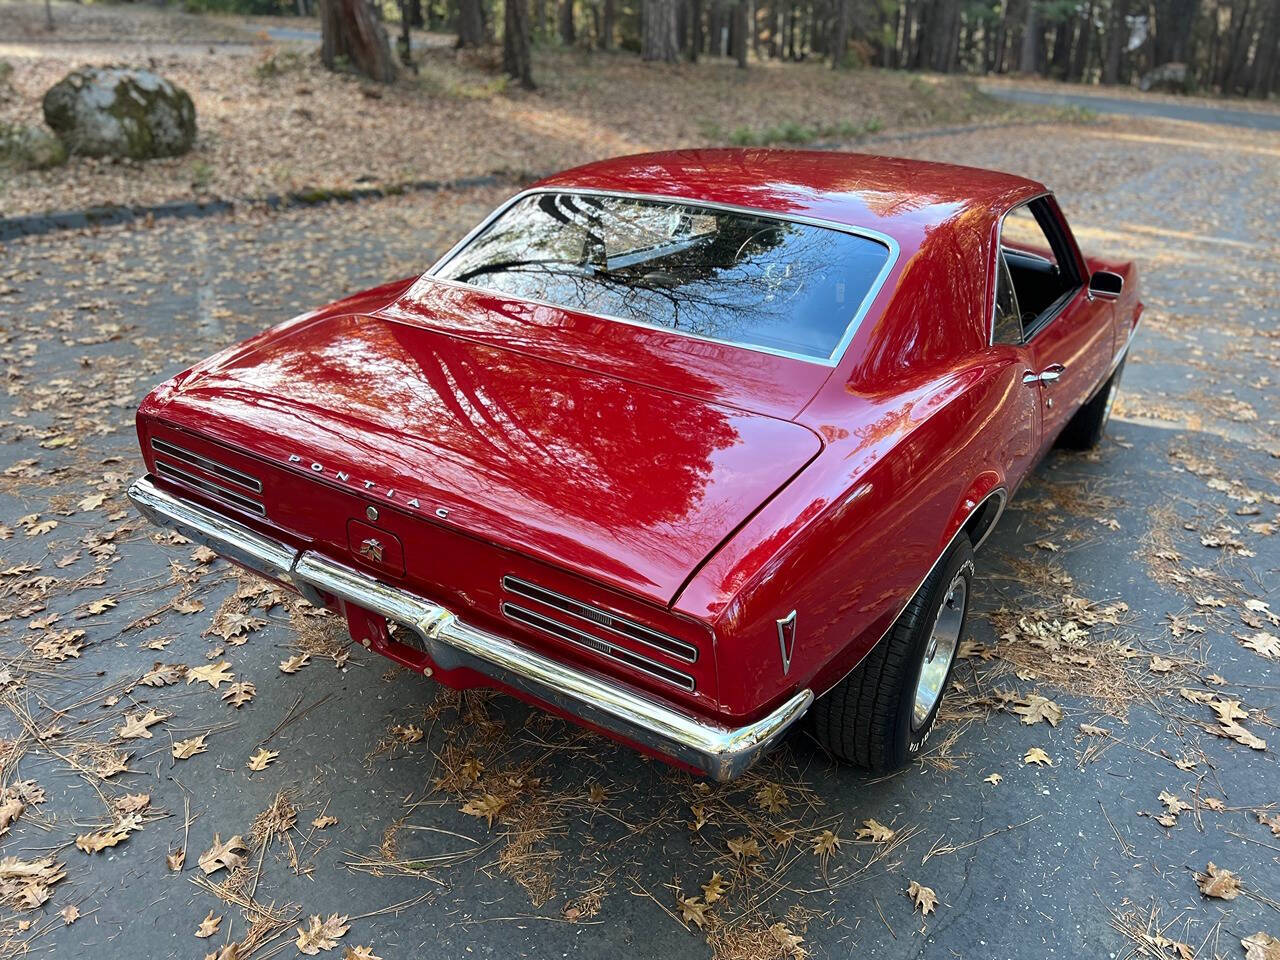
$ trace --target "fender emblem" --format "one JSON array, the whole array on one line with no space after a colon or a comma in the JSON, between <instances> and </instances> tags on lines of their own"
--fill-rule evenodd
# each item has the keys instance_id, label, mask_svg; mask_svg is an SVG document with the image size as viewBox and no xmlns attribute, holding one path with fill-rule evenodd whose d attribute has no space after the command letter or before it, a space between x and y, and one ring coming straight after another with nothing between
<instances>
[{"instance_id":1,"label":"fender emblem","mask_svg":"<svg viewBox=\"0 0 1280 960\"><path fill-rule=\"evenodd\" d=\"M371 538L363 540L359 549L359 554L377 563L382 562L384 548L380 541L374 538Z\"/></svg>"},{"instance_id":2,"label":"fender emblem","mask_svg":"<svg viewBox=\"0 0 1280 960\"><path fill-rule=\"evenodd\" d=\"M788 674L794 650L796 629L797 614L794 609L787 616L776 621L781 658L784 676Z\"/></svg>"}]
</instances>

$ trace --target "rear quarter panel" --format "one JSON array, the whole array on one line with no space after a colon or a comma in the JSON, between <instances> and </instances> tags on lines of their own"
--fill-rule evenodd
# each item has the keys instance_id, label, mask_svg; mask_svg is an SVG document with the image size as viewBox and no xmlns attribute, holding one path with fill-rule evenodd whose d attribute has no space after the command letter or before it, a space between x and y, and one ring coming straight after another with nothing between
<instances>
[{"instance_id":1,"label":"rear quarter panel","mask_svg":"<svg viewBox=\"0 0 1280 960\"><path fill-rule=\"evenodd\" d=\"M820 456L706 565L677 600L678 611L713 622L717 638L718 687L723 711L746 720L766 711L797 690L808 686L820 695L853 669L883 635L925 577L960 525L986 493L1005 486L1009 449L1035 443L1024 409L1007 399L1025 394L1020 383L1023 365L1011 351L979 351L969 362L876 399L851 395L809 412L826 442ZM783 674L776 621L797 610L795 647L789 673Z\"/></svg>"}]
</instances>

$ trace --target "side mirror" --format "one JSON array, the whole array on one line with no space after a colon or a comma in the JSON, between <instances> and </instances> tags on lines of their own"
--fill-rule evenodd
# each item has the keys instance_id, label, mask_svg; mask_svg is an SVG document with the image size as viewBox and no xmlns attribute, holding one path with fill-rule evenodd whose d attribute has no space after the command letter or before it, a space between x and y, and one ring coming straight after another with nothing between
<instances>
[{"instance_id":1,"label":"side mirror","mask_svg":"<svg viewBox=\"0 0 1280 960\"><path fill-rule=\"evenodd\" d=\"M1091 297L1114 300L1118 298L1123 288L1123 277L1110 271L1100 270L1094 272L1090 278L1088 290Z\"/></svg>"}]
</instances>

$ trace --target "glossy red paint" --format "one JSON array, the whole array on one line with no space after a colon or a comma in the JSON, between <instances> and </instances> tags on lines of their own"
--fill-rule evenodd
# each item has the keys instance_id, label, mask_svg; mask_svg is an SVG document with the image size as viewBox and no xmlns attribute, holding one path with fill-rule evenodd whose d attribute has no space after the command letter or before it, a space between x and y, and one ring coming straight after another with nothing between
<instances>
[{"instance_id":1,"label":"glossy red paint","mask_svg":"<svg viewBox=\"0 0 1280 960\"><path fill-rule=\"evenodd\" d=\"M897 244L899 255L844 355L833 368L496 296L426 276L381 287L292 320L176 376L145 399L137 420L149 471L157 470L150 438L168 439L263 479L266 519L242 512L236 518L288 541L358 563L358 544L380 530L393 545L382 575L521 643L603 673L719 723L747 723L807 686L820 694L856 665L885 632L963 523L986 524L995 512L979 507L1011 496L1071 413L1094 393L1122 352L1141 311L1133 265L1079 260L1079 270L1110 269L1127 278L1119 301L1094 300L1083 287L1044 333L1024 345L990 345L992 282L1002 214L1046 189L1025 178L955 166L823 152L708 150L620 158L561 173L539 186L630 192L752 208L872 230ZM502 576L518 577L662 631L698 649L695 664L647 649L646 654L694 679L688 691L504 619ZM359 611L344 611L374 647L417 669L432 666ZM1049 409L1043 390L1022 376L1049 363L1064 363L1071 373ZM776 622L795 610L797 627L789 671L781 663ZM169 489L232 513L234 509L172 482ZM480 681L464 673L436 678L459 687Z\"/></svg>"}]
</instances>

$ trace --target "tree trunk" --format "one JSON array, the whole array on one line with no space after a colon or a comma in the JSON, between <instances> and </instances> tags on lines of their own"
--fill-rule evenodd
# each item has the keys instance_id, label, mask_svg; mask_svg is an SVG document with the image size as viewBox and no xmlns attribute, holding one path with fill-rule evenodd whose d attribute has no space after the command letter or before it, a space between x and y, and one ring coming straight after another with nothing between
<instances>
[{"instance_id":1,"label":"tree trunk","mask_svg":"<svg viewBox=\"0 0 1280 960\"><path fill-rule=\"evenodd\" d=\"M1280 10L1274 2L1269 8L1260 32L1252 66L1252 74L1249 84L1248 95L1262 99L1268 98L1275 83L1277 56L1280 51Z\"/></svg>"},{"instance_id":2,"label":"tree trunk","mask_svg":"<svg viewBox=\"0 0 1280 960\"><path fill-rule=\"evenodd\" d=\"M46 0L45 4L46 22L46 30L51 32L56 29L51 6L51 0Z\"/></svg>"},{"instance_id":3,"label":"tree trunk","mask_svg":"<svg viewBox=\"0 0 1280 960\"><path fill-rule=\"evenodd\" d=\"M691 0L689 7L690 11L690 34L689 57L690 62L696 63L703 47L702 0Z\"/></svg>"},{"instance_id":4,"label":"tree trunk","mask_svg":"<svg viewBox=\"0 0 1280 960\"><path fill-rule=\"evenodd\" d=\"M1037 0L1028 0L1027 8L1019 60L1019 72L1025 74L1031 74L1036 72L1040 40L1039 13Z\"/></svg>"},{"instance_id":5,"label":"tree trunk","mask_svg":"<svg viewBox=\"0 0 1280 960\"><path fill-rule=\"evenodd\" d=\"M601 50L610 50L613 46L613 37L615 28L616 12L616 0L603 0L603 10L599 46Z\"/></svg>"},{"instance_id":6,"label":"tree trunk","mask_svg":"<svg viewBox=\"0 0 1280 960\"><path fill-rule=\"evenodd\" d=\"M559 9L559 35L563 45L572 46L576 41L576 28L573 5L574 0L562 0Z\"/></svg>"},{"instance_id":7,"label":"tree trunk","mask_svg":"<svg viewBox=\"0 0 1280 960\"><path fill-rule=\"evenodd\" d=\"M512 79L518 82L523 89L530 90L535 89L532 73L530 45L530 27L527 0L504 0L503 63L504 72Z\"/></svg>"},{"instance_id":8,"label":"tree trunk","mask_svg":"<svg viewBox=\"0 0 1280 960\"><path fill-rule=\"evenodd\" d=\"M644 0L643 7L644 20L642 39L642 60L675 63L679 56L677 37L676 4L675 0Z\"/></svg>"},{"instance_id":9,"label":"tree trunk","mask_svg":"<svg viewBox=\"0 0 1280 960\"><path fill-rule=\"evenodd\" d=\"M748 15L747 0L737 0L734 13L734 53L739 69L746 69L748 65L747 59L748 49Z\"/></svg>"},{"instance_id":10,"label":"tree trunk","mask_svg":"<svg viewBox=\"0 0 1280 960\"><path fill-rule=\"evenodd\" d=\"M459 0L458 11L456 46L460 48L478 48L484 46L487 39L483 4L482 0Z\"/></svg>"},{"instance_id":11,"label":"tree trunk","mask_svg":"<svg viewBox=\"0 0 1280 960\"><path fill-rule=\"evenodd\" d=\"M1111 14L1106 32L1106 57L1102 73L1102 84L1113 85L1118 83L1123 55L1128 43L1129 33L1126 19L1127 7L1125 0L1111 0Z\"/></svg>"},{"instance_id":12,"label":"tree trunk","mask_svg":"<svg viewBox=\"0 0 1280 960\"><path fill-rule=\"evenodd\" d=\"M836 0L835 22L831 46L831 64L833 69L839 69L843 67L849 38L849 0Z\"/></svg>"},{"instance_id":13,"label":"tree trunk","mask_svg":"<svg viewBox=\"0 0 1280 960\"><path fill-rule=\"evenodd\" d=\"M331 70L336 68L339 57L345 58L355 70L377 82L390 83L395 79L396 69L386 31L376 18L368 0L321 0L322 42L321 54L324 65Z\"/></svg>"}]
</instances>

